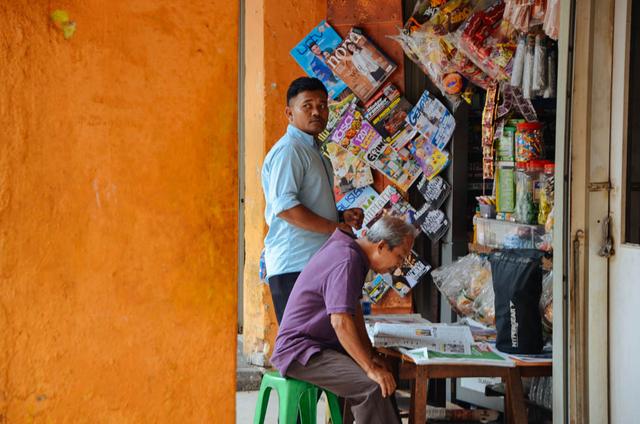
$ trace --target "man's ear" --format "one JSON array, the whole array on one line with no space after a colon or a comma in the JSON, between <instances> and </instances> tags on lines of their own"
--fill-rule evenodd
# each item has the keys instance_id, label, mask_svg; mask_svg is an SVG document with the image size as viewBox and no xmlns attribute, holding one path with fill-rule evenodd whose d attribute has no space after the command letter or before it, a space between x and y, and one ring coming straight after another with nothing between
<instances>
[{"instance_id":1,"label":"man's ear","mask_svg":"<svg viewBox=\"0 0 640 424\"><path fill-rule=\"evenodd\" d=\"M377 246L376 246L379 253L382 253L383 249L387 246L386 242L384 240L377 242Z\"/></svg>"},{"instance_id":2,"label":"man's ear","mask_svg":"<svg viewBox=\"0 0 640 424\"><path fill-rule=\"evenodd\" d=\"M286 115L289 122L290 123L294 122L293 121L293 113L292 109L288 104L285 109L285 115Z\"/></svg>"}]
</instances>

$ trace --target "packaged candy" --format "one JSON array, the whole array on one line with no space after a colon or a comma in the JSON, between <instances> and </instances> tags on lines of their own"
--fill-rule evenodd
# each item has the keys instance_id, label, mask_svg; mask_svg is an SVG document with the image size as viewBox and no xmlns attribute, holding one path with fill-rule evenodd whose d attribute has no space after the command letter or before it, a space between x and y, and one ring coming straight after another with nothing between
<instances>
[{"instance_id":1,"label":"packaged candy","mask_svg":"<svg viewBox=\"0 0 640 424\"><path fill-rule=\"evenodd\" d=\"M544 145L542 129L542 124L538 122L528 122L517 124L515 136L515 159L519 162L527 162L532 160L539 159L543 156L543 149Z\"/></svg>"},{"instance_id":2,"label":"packaged candy","mask_svg":"<svg viewBox=\"0 0 640 424\"><path fill-rule=\"evenodd\" d=\"M499 0L486 9L475 12L459 29L458 48L466 55L483 71L492 78L497 81L510 79L511 63L516 49L515 30L507 21L502 19L505 6L503 0Z\"/></svg>"},{"instance_id":3,"label":"packaged candy","mask_svg":"<svg viewBox=\"0 0 640 424\"><path fill-rule=\"evenodd\" d=\"M547 0L547 3L544 17L543 28L545 32L550 38L554 40L558 40L559 31L560 5L560 0Z\"/></svg>"},{"instance_id":4,"label":"packaged candy","mask_svg":"<svg viewBox=\"0 0 640 424\"><path fill-rule=\"evenodd\" d=\"M529 171L528 163L524 162L518 162L516 165L516 196L515 213L514 213L516 222L524 224L534 224L537 220L537 214L536 205L534 201L534 180L535 176ZM509 245L512 248L516 248L520 246ZM507 244L506 239L504 244Z\"/></svg>"},{"instance_id":5,"label":"packaged candy","mask_svg":"<svg viewBox=\"0 0 640 424\"><path fill-rule=\"evenodd\" d=\"M555 166L553 163L549 163L544 166L544 172L541 176L540 181L540 197L539 201L538 224L541 225L545 225L552 209L554 205L554 201L555 189L554 185L555 173Z\"/></svg>"},{"instance_id":6,"label":"packaged candy","mask_svg":"<svg viewBox=\"0 0 640 424\"><path fill-rule=\"evenodd\" d=\"M509 164L499 164L496 169L495 188L496 186L496 209L498 213L512 213L515 209L516 195L515 172L513 165Z\"/></svg>"},{"instance_id":7,"label":"packaged candy","mask_svg":"<svg viewBox=\"0 0 640 424\"><path fill-rule=\"evenodd\" d=\"M556 91L557 75L556 77L557 69L557 52L552 48L547 55L547 75L548 73L547 82L547 86L543 94L543 98L556 98Z\"/></svg>"}]
</instances>

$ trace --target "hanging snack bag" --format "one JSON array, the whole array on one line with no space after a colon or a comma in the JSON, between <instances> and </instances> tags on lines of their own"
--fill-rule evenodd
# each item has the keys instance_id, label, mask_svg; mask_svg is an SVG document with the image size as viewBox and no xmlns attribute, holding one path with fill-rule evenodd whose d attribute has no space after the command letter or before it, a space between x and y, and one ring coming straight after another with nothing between
<instances>
[{"instance_id":1,"label":"hanging snack bag","mask_svg":"<svg viewBox=\"0 0 640 424\"><path fill-rule=\"evenodd\" d=\"M539 305L542 289L542 277L541 260L543 252L531 249L520 249L518 250L505 250L492 253L489 258L491 265L495 298L496 327L497 331L496 347L501 351L516 354L537 354L541 352L543 347L541 320Z\"/></svg>"},{"instance_id":2,"label":"hanging snack bag","mask_svg":"<svg viewBox=\"0 0 640 424\"><path fill-rule=\"evenodd\" d=\"M515 32L513 27L506 21L502 19L505 6L504 1L500 0L486 9L475 12L459 29L458 48L466 55L482 70L490 77L498 81L509 80L511 73L511 64L516 48Z\"/></svg>"}]
</instances>

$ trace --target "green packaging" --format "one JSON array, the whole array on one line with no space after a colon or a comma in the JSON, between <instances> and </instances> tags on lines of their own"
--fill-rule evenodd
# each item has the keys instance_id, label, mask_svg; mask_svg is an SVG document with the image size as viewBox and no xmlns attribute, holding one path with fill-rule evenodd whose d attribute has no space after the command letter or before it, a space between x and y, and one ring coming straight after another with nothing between
<instances>
[{"instance_id":1,"label":"green packaging","mask_svg":"<svg viewBox=\"0 0 640 424\"><path fill-rule=\"evenodd\" d=\"M496 170L495 182L496 184L496 209L498 213L511 213L515 211L516 194L515 173L514 166L511 164L498 163Z\"/></svg>"}]
</instances>

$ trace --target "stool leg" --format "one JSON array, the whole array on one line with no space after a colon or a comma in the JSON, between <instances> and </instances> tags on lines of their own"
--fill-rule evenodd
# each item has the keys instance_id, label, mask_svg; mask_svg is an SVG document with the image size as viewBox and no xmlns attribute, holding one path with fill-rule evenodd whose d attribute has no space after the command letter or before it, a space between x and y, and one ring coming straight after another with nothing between
<instances>
[{"instance_id":1,"label":"stool leg","mask_svg":"<svg viewBox=\"0 0 640 424\"><path fill-rule=\"evenodd\" d=\"M316 424L317 420L317 412L318 388L310 388L300 395L300 406L301 424Z\"/></svg>"},{"instance_id":2,"label":"stool leg","mask_svg":"<svg viewBox=\"0 0 640 424\"><path fill-rule=\"evenodd\" d=\"M264 424L265 417L270 394L272 388L268 386L263 386L259 391L256 407L253 424Z\"/></svg>"},{"instance_id":3,"label":"stool leg","mask_svg":"<svg viewBox=\"0 0 640 424\"><path fill-rule=\"evenodd\" d=\"M299 401L300 401L298 393L292 393L288 390L283 390L282 393L278 393L279 397L279 424L296 424L299 412Z\"/></svg>"},{"instance_id":4,"label":"stool leg","mask_svg":"<svg viewBox=\"0 0 640 424\"><path fill-rule=\"evenodd\" d=\"M330 392L324 390L329 408L331 419L332 424L343 424L340 405L337 396Z\"/></svg>"}]
</instances>

